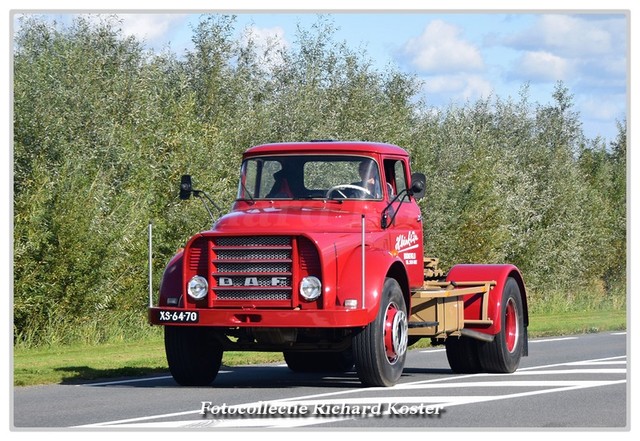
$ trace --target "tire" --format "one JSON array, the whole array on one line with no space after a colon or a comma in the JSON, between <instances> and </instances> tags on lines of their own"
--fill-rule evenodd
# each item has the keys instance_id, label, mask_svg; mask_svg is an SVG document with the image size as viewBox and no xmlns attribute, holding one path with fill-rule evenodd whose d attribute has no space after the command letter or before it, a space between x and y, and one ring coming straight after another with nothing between
<instances>
[{"instance_id":1,"label":"tire","mask_svg":"<svg viewBox=\"0 0 640 441\"><path fill-rule=\"evenodd\" d=\"M216 377L221 364L223 352L221 345L216 340L212 330L202 327L191 327L165 326L164 336L165 340L165 350L170 372L177 383L183 386L205 386L210 384Z\"/></svg>"},{"instance_id":2,"label":"tire","mask_svg":"<svg viewBox=\"0 0 640 441\"><path fill-rule=\"evenodd\" d=\"M354 365L354 361L351 348L340 352L305 352L285 351L283 354L288 367L293 371L298 373L313 372L346 372L351 370Z\"/></svg>"},{"instance_id":3,"label":"tire","mask_svg":"<svg viewBox=\"0 0 640 441\"><path fill-rule=\"evenodd\" d=\"M448 337L445 342L446 354L450 367L454 373L467 374L480 372L482 369L479 358L479 348L480 342L467 337Z\"/></svg>"},{"instance_id":4,"label":"tire","mask_svg":"<svg viewBox=\"0 0 640 441\"><path fill-rule=\"evenodd\" d=\"M483 371L493 373L512 373L517 369L524 352L525 342L525 333L522 300L519 286L514 278L509 277L505 284L502 295L500 321L501 319L501 329L492 342L479 344L479 360Z\"/></svg>"},{"instance_id":5,"label":"tire","mask_svg":"<svg viewBox=\"0 0 640 441\"><path fill-rule=\"evenodd\" d=\"M354 336L353 343L353 354L358 375L363 385L368 386L381 386L386 387L393 386L401 376L405 363L408 339L408 322L405 303L401 288L395 279L387 278L385 282L379 308L375 320L368 325L359 333Z\"/></svg>"}]
</instances>

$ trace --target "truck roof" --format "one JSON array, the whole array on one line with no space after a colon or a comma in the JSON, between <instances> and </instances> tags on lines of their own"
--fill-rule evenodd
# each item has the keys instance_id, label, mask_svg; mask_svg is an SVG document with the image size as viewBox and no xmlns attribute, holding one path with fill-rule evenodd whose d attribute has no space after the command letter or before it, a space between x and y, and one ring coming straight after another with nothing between
<instances>
[{"instance_id":1,"label":"truck roof","mask_svg":"<svg viewBox=\"0 0 640 441\"><path fill-rule=\"evenodd\" d=\"M244 152L245 155L250 156L261 154L279 154L299 152L304 153L308 152L311 153L363 153L408 156L408 153L403 149L395 145L385 143L358 141L346 141L320 140L319 141L301 142L291 142L264 144L252 147Z\"/></svg>"}]
</instances>

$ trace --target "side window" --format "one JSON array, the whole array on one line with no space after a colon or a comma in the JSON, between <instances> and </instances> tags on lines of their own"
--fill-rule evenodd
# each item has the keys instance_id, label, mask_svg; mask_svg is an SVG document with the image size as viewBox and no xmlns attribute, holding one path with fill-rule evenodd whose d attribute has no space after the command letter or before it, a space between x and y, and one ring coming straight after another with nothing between
<instances>
[{"instance_id":1,"label":"side window","mask_svg":"<svg viewBox=\"0 0 640 441\"><path fill-rule=\"evenodd\" d=\"M389 196L389 198L392 198L407 187L405 168L403 161L391 159L386 159L384 162L385 173L386 177L386 185Z\"/></svg>"},{"instance_id":2,"label":"side window","mask_svg":"<svg viewBox=\"0 0 640 441\"><path fill-rule=\"evenodd\" d=\"M396 185L396 191L399 192L407 188L406 176L405 169L403 161L397 160L394 166L395 171Z\"/></svg>"}]
</instances>

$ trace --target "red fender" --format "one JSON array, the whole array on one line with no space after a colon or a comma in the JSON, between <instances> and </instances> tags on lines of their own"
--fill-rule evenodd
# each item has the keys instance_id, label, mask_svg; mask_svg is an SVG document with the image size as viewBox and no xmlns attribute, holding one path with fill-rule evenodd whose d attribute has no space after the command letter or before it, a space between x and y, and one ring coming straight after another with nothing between
<instances>
[{"instance_id":1,"label":"red fender","mask_svg":"<svg viewBox=\"0 0 640 441\"><path fill-rule=\"evenodd\" d=\"M495 264L491 265L479 264L461 264L453 266L447 275L446 280L450 282L479 281L495 281L496 285L491 290L489 294L488 317L493 320L493 324L489 326L484 325L465 325L466 328L470 328L480 332L493 335L501 331L500 313L503 289L508 278L513 277L519 285L522 299L524 322L524 327L528 326L528 311L526 291L523 278L518 268L510 264ZM482 314L481 294L471 294L464 297L464 319L480 319Z\"/></svg>"},{"instance_id":2,"label":"red fender","mask_svg":"<svg viewBox=\"0 0 640 441\"><path fill-rule=\"evenodd\" d=\"M391 255L388 251L380 249L371 249L367 246L365 261L365 307L367 311L367 316L368 322L372 322L376 317L381 296L385 280L393 264L400 261ZM338 284L337 295L339 304L348 298L354 298L358 299L358 308L362 308L362 280L361 249L358 245L341 267L338 276ZM402 280L399 281L402 287Z\"/></svg>"},{"instance_id":3,"label":"red fender","mask_svg":"<svg viewBox=\"0 0 640 441\"><path fill-rule=\"evenodd\" d=\"M159 306L167 306L167 297L178 297L182 296L183 290L183 260L184 250L180 250L169 262L166 267L163 275L159 291L160 293Z\"/></svg>"}]
</instances>

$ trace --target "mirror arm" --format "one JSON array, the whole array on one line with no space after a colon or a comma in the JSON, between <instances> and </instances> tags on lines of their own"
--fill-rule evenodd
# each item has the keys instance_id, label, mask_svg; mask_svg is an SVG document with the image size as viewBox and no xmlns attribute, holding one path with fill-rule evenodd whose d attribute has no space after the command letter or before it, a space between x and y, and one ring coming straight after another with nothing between
<instances>
[{"instance_id":1,"label":"mirror arm","mask_svg":"<svg viewBox=\"0 0 640 441\"><path fill-rule=\"evenodd\" d=\"M382 211L381 226L384 229L388 228L393 222L395 218L397 213L401 207L402 204L407 196L411 196L408 189L403 189L394 197ZM388 211L392 204L398 200L402 196L400 203L397 209L392 216L390 222L389 220Z\"/></svg>"},{"instance_id":2,"label":"mirror arm","mask_svg":"<svg viewBox=\"0 0 640 441\"><path fill-rule=\"evenodd\" d=\"M201 199L203 204L209 215L213 223L215 223L215 218L207 202L217 209L220 218L223 214L222 211L218 205L211 199L207 193L201 190L193 189L192 184L191 175L182 175L181 179L180 188L180 192L179 196L181 200L188 200L193 194L193 196Z\"/></svg>"},{"instance_id":3,"label":"mirror arm","mask_svg":"<svg viewBox=\"0 0 640 441\"><path fill-rule=\"evenodd\" d=\"M215 219L209 207L204 200L203 197L206 198L209 203L214 207L215 207L218 212L218 216L221 217L222 215L222 211L218 205L211 199L207 193L201 190L192 190L192 192L195 198L196 197L201 198L203 203L209 214L213 222L215 222Z\"/></svg>"}]
</instances>

